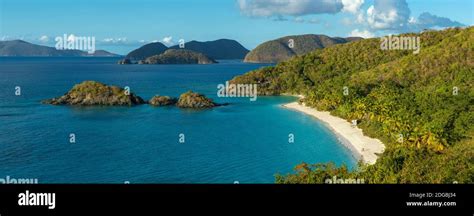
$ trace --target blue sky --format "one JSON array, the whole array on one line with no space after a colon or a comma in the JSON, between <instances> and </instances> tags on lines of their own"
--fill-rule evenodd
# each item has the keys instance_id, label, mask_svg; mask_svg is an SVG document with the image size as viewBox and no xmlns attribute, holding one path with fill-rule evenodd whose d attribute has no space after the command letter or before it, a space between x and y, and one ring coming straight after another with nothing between
<instances>
[{"instance_id":1,"label":"blue sky","mask_svg":"<svg viewBox=\"0 0 474 216\"><path fill-rule=\"evenodd\" d=\"M105 49L122 54L151 41L164 41L171 45L180 39L205 41L223 38L235 39L250 49L265 41L288 35L311 33L345 37L352 35L370 37L409 31L417 31L427 28L439 28L458 25L473 25L473 0L328 0L198 0L79 0L71 1L49 0L0 0L0 40L23 39L31 42L54 46L54 37L71 34L78 36L95 36L98 49Z\"/></svg>"}]
</instances>

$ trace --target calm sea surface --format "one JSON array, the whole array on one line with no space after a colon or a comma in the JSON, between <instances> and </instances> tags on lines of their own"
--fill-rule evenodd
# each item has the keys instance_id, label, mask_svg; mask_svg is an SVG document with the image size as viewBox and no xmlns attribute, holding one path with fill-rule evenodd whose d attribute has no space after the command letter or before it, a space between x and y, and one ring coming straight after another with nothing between
<instances>
[{"instance_id":1,"label":"calm sea surface","mask_svg":"<svg viewBox=\"0 0 474 216\"><path fill-rule=\"evenodd\" d=\"M355 160L350 153L324 125L311 117L294 111L283 109L280 105L296 100L292 97L259 97L255 103L246 98L217 98L217 86L237 75L265 66L261 64L246 64L234 61L228 61L213 65L116 65L117 58L0 58L0 178L36 178L41 183L122 183L126 181L133 183L232 183L236 181L243 183L273 183L275 173L291 173L294 166L302 162L313 163L332 161L336 163L354 166ZM192 90L204 94L220 103L227 102L232 105L201 111L184 110L174 107L155 108L147 105L131 107L77 107L41 105L40 100L64 95L73 85L86 80L96 80L107 84L130 87L132 92L147 100L156 94L178 97L183 91ZM71 144L68 137L72 132L76 135L76 143ZM21 96L15 96L15 86L21 87ZM288 143L289 134L294 134L294 143ZM180 134L184 134L185 142L179 143Z\"/></svg>"}]
</instances>

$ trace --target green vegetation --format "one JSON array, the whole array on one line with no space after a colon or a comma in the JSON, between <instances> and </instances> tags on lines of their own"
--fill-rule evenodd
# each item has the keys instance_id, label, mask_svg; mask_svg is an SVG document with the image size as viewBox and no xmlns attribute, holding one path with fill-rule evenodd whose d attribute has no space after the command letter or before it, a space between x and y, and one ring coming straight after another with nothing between
<instances>
[{"instance_id":1,"label":"green vegetation","mask_svg":"<svg viewBox=\"0 0 474 216\"><path fill-rule=\"evenodd\" d=\"M176 105L181 108L193 108L198 109L211 108L219 105L215 103L210 99L201 94L193 92L194 91L189 91L180 95L179 99Z\"/></svg>"},{"instance_id":2,"label":"green vegetation","mask_svg":"<svg viewBox=\"0 0 474 216\"><path fill-rule=\"evenodd\" d=\"M474 90L473 86L474 82L474 26L463 29L458 28L439 31L428 31L417 35L409 34L400 36L419 36L421 40L421 52L417 55L410 51L394 51L380 50L380 39L371 39L333 46L301 56L295 57L274 67L268 67L234 78L233 83L259 84L259 94L276 95L287 93L305 95L304 103L320 110L330 111L332 114L348 120L358 119L365 134L383 141L387 148L375 165L361 165L355 170L325 164L297 166L295 174L277 175L276 182L281 183L324 183L325 178L336 176L340 178L362 178L367 183L474 183ZM344 95L344 88L348 91L348 95Z\"/></svg>"},{"instance_id":3,"label":"green vegetation","mask_svg":"<svg viewBox=\"0 0 474 216\"><path fill-rule=\"evenodd\" d=\"M128 62L142 60L152 56L161 54L165 52L168 48L163 44L159 42L155 42L155 43L146 44L139 48L134 50L127 54L124 60L128 60Z\"/></svg>"},{"instance_id":4,"label":"green vegetation","mask_svg":"<svg viewBox=\"0 0 474 216\"><path fill-rule=\"evenodd\" d=\"M246 55L249 51L238 42L234 40L224 39L218 39L220 40L202 42L196 41L191 41L184 44L185 49L201 53L213 59L221 60L224 59L244 59ZM179 44L174 46L170 47L170 49L180 49Z\"/></svg>"},{"instance_id":5,"label":"green vegetation","mask_svg":"<svg viewBox=\"0 0 474 216\"><path fill-rule=\"evenodd\" d=\"M243 59L249 51L245 48L238 42L234 40L224 39L219 39L219 40L203 42L195 41L191 41L184 44L185 49L188 50L203 54L208 57L212 59ZM150 43L143 46L130 52L124 59L119 62L119 64L130 64L138 62L147 64L144 60L150 57L159 55L170 49L175 50L181 49L180 45L176 45L169 48L163 44L159 42L153 42L155 43Z\"/></svg>"},{"instance_id":6,"label":"green vegetation","mask_svg":"<svg viewBox=\"0 0 474 216\"><path fill-rule=\"evenodd\" d=\"M212 59L201 53L183 49L169 49L162 54L153 56L148 58L143 62L146 64L210 64L217 63L216 61Z\"/></svg>"},{"instance_id":7,"label":"green vegetation","mask_svg":"<svg viewBox=\"0 0 474 216\"><path fill-rule=\"evenodd\" d=\"M148 101L149 104L153 106L166 106L173 105L177 103L177 99L176 98L172 98L168 96L162 96L156 95Z\"/></svg>"},{"instance_id":8,"label":"green vegetation","mask_svg":"<svg viewBox=\"0 0 474 216\"><path fill-rule=\"evenodd\" d=\"M10 57L14 56L21 57L31 56L34 57L45 56L52 57L50 56L59 57L76 57L85 56L108 57L115 57L120 56L103 50L95 50L95 52L91 54L85 51L79 50L71 50L67 49L63 50L54 48L56 47L51 47L29 43L25 41L21 40L12 40L10 41L0 41L0 56L6 56Z\"/></svg>"},{"instance_id":9,"label":"green vegetation","mask_svg":"<svg viewBox=\"0 0 474 216\"><path fill-rule=\"evenodd\" d=\"M333 38L323 35L315 35L310 34L306 35L296 35L283 37L278 39L265 42L261 44L250 52L245 58L244 62L263 63L275 63L290 59L291 57L306 54L316 49L320 49L334 45L348 42L353 41L359 40L362 38ZM294 43L291 43L293 47L290 49L290 39Z\"/></svg>"},{"instance_id":10,"label":"green vegetation","mask_svg":"<svg viewBox=\"0 0 474 216\"><path fill-rule=\"evenodd\" d=\"M59 105L67 105L90 106L94 106L98 105L105 106L129 106L143 104L146 102L143 99L130 92L125 89L115 86L109 86L99 82L93 81L85 81L81 83L76 85L68 92L59 98L55 98L41 101L46 104Z\"/></svg>"},{"instance_id":11,"label":"green vegetation","mask_svg":"<svg viewBox=\"0 0 474 216\"><path fill-rule=\"evenodd\" d=\"M202 109L228 105L227 103L223 104L219 104L214 102L210 99L201 94L190 91L183 93L178 99L167 96L154 95L149 101L145 101L140 97L130 92L130 89L126 89L115 86L111 86L95 81L86 81L75 85L72 89L62 96L60 97L44 100L43 99L42 104L61 105L90 106L131 106L135 105L148 104L156 107L176 105L176 106L181 108Z\"/></svg>"}]
</instances>

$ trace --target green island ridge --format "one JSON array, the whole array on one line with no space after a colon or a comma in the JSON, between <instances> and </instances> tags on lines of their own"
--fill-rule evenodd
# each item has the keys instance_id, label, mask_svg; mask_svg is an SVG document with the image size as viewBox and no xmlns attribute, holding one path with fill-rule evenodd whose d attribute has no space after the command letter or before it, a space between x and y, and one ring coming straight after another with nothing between
<instances>
[{"instance_id":1,"label":"green island ridge","mask_svg":"<svg viewBox=\"0 0 474 216\"><path fill-rule=\"evenodd\" d=\"M168 48L163 44L159 42L156 42L152 43L146 44L128 53L122 61L129 61L127 62L143 60L147 58L152 56L161 54L165 52Z\"/></svg>"},{"instance_id":2,"label":"green island ridge","mask_svg":"<svg viewBox=\"0 0 474 216\"><path fill-rule=\"evenodd\" d=\"M149 57L144 60L139 62L141 64L213 64L218 62L201 53L195 52L190 50L180 49L168 49L162 54Z\"/></svg>"},{"instance_id":3,"label":"green island ridge","mask_svg":"<svg viewBox=\"0 0 474 216\"><path fill-rule=\"evenodd\" d=\"M288 36L265 42L259 45L245 56L244 62L255 63L276 63L284 61L289 59L295 56L303 55L315 50L316 49L321 49L335 45L359 40L363 38L354 37L346 38L332 37L321 35L308 34L306 35L298 35Z\"/></svg>"},{"instance_id":4,"label":"green island ridge","mask_svg":"<svg viewBox=\"0 0 474 216\"><path fill-rule=\"evenodd\" d=\"M381 39L377 38L336 45L294 57L273 67L267 67L233 78L232 83L258 84L259 94L264 95L300 94L306 97L302 100L305 104L318 110L325 111L349 121L356 119L359 126L367 136L379 139L387 146L374 165L360 163L353 171L346 166L337 166L331 163L323 164L309 164L303 163L295 167L295 173L276 175L276 183L325 183L326 179L338 178L353 179L364 179L364 183L474 183L474 87L474 60L474 27L452 28L440 31L426 31L419 34L403 34L399 36L420 37L422 47L419 54L414 54L412 50L381 50Z\"/></svg>"},{"instance_id":5,"label":"green island ridge","mask_svg":"<svg viewBox=\"0 0 474 216\"><path fill-rule=\"evenodd\" d=\"M23 57L27 56L30 57L116 57L121 56L104 50L97 50L93 53L89 53L85 51L79 50L71 50L67 49L63 50L57 49L55 47L51 47L40 45L34 44L21 40L12 40L10 41L0 41L0 56L13 57Z\"/></svg>"},{"instance_id":6,"label":"green island ridge","mask_svg":"<svg viewBox=\"0 0 474 216\"><path fill-rule=\"evenodd\" d=\"M230 59L244 59L246 55L249 51L238 42L234 40L226 39L218 39L220 40L208 41L204 42L194 41L187 42L183 45L185 49L201 53L213 59L219 60ZM179 44L174 46L170 47L170 49L180 49Z\"/></svg>"},{"instance_id":7,"label":"green island ridge","mask_svg":"<svg viewBox=\"0 0 474 216\"><path fill-rule=\"evenodd\" d=\"M207 58L213 61L216 59L220 60L237 59L244 59L246 55L249 51L238 42L234 40L226 39L218 39L218 40L202 42L198 41L192 41L184 43L182 48L180 45L176 45L169 47L159 42L157 42L146 44L132 51L125 56L125 58L119 61L118 64L132 64L136 63L143 64L147 64L146 59L147 59L153 56L158 56L162 54L169 50L180 50L182 49L195 52L203 55ZM175 62L180 62L181 60L175 58Z\"/></svg>"}]
</instances>

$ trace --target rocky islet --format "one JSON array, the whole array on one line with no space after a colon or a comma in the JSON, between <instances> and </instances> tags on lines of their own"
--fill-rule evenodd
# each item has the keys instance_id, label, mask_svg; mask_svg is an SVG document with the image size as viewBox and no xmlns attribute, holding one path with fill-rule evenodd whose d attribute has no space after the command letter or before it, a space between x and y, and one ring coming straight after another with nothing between
<instances>
[{"instance_id":1,"label":"rocky islet","mask_svg":"<svg viewBox=\"0 0 474 216\"><path fill-rule=\"evenodd\" d=\"M157 95L153 97L148 101L143 100L142 98L130 92L130 88L122 88L115 86L111 86L95 81L85 81L76 85L72 89L62 96L41 101L43 104L60 105L87 106L131 106L145 104L158 107L175 105L181 108L201 109L210 108L228 104L219 104L212 101L212 100L201 94L189 91L180 95L179 99L167 96L163 96Z\"/></svg>"}]
</instances>

